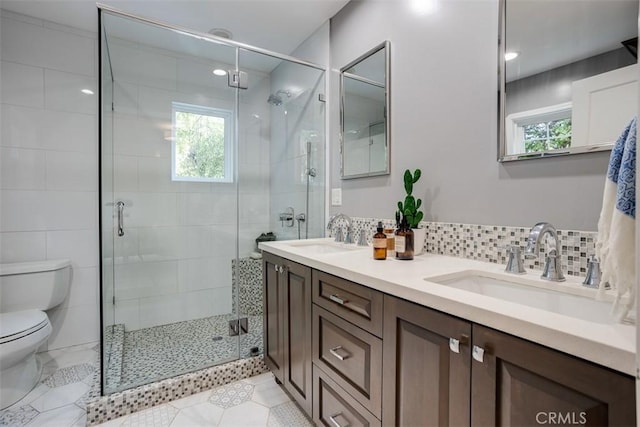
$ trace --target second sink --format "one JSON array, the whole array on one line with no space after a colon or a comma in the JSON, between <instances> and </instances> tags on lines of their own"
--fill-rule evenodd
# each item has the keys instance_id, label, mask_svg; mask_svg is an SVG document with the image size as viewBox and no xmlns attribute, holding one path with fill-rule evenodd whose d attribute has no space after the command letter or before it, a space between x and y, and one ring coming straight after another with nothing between
<instances>
[{"instance_id":1,"label":"second sink","mask_svg":"<svg viewBox=\"0 0 640 427\"><path fill-rule=\"evenodd\" d=\"M555 291L544 287L532 279L520 276L516 278L500 274L471 270L441 276L424 278L428 281L491 297L553 312L567 316L599 323L613 323L613 318L611 314L611 303L606 301L599 301L586 296Z\"/></svg>"}]
</instances>

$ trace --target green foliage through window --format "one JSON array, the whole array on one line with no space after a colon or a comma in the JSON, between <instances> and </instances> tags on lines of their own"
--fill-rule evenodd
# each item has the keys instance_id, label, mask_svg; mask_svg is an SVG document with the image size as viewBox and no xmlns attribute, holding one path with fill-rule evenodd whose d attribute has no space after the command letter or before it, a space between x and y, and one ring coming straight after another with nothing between
<instances>
[{"instance_id":1,"label":"green foliage through window","mask_svg":"<svg viewBox=\"0 0 640 427\"><path fill-rule=\"evenodd\" d=\"M230 124L231 113L228 111L174 103L173 130L174 134L173 159L173 179L178 180L211 181L231 182L230 171Z\"/></svg>"},{"instance_id":2,"label":"green foliage through window","mask_svg":"<svg viewBox=\"0 0 640 427\"><path fill-rule=\"evenodd\" d=\"M557 120L541 122L523 126L525 149L526 153L546 151L567 148L571 146L571 118L565 118Z\"/></svg>"}]
</instances>

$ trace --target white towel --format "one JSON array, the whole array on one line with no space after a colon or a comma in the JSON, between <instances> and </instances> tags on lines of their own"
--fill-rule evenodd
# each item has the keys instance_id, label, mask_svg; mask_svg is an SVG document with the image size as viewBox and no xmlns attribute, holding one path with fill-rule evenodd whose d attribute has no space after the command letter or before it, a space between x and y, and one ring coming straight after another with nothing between
<instances>
[{"instance_id":1,"label":"white towel","mask_svg":"<svg viewBox=\"0 0 640 427\"><path fill-rule=\"evenodd\" d=\"M636 264L635 239L635 205L636 199L635 184L637 121L637 116L629 124L618 139L611 153L603 197L603 204L598 225L598 233L596 247L596 255L600 261L602 273L601 283L609 283L614 291L615 296L613 311L618 321L622 321L629 313L635 301L636 290L635 277ZM600 286L600 296L604 290L604 286Z\"/></svg>"}]
</instances>

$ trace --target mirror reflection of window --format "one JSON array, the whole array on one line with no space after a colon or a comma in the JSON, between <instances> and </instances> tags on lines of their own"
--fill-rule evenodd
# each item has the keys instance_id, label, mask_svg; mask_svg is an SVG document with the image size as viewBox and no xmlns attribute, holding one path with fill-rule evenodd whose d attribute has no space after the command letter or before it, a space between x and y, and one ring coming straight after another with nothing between
<instances>
[{"instance_id":1,"label":"mirror reflection of window","mask_svg":"<svg viewBox=\"0 0 640 427\"><path fill-rule=\"evenodd\" d=\"M501 137L500 161L534 157L536 153L560 154L597 151L611 148L620 132L637 112L638 87L637 44L638 0L594 0L586 1L564 0L545 1L533 0L503 0L504 38L502 84L504 91L501 108L504 121L504 133Z\"/></svg>"}]
</instances>

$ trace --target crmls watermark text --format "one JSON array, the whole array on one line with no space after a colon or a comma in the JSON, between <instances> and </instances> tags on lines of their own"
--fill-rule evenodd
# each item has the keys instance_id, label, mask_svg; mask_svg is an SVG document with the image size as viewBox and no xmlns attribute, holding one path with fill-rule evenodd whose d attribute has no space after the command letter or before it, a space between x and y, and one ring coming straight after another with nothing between
<instances>
[{"instance_id":1,"label":"crmls watermark text","mask_svg":"<svg viewBox=\"0 0 640 427\"><path fill-rule=\"evenodd\" d=\"M550 411L548 412L538 412L536 415L536 422L540 425L585 425L587 421L586 412L558 412Z\"/></svg>"}]
</instances>

